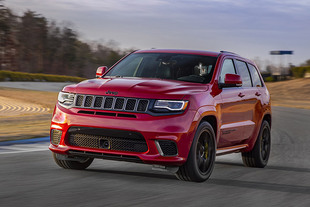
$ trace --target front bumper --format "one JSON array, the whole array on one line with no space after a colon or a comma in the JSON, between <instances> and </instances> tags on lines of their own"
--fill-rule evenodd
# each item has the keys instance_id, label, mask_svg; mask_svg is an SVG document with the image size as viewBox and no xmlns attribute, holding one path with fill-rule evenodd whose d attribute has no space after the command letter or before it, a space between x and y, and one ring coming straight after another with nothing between
<instances>
[{"instance_id":1,"label":"front bumper","mask_svg":"<svg viewBox=\"0 0 310 207\"><path fill-rule=\"evenodd\" d=\"M80 114L77 112L81 109L75 108L67 109L62 107L57 104L54 111L51 126L51 133L53 129L62 131L61 137L59 139L59 144L51 143L49 147L52 152L73 156L85 156L90 157L111 159L115 158L119 160L131 161L131 159L148 164L155 164L169 166L179 166L185 163L187 158L194 135L195 130L198 119L195 111L188 110L183 113L184 114L164 116L152 116L148 114L138 113L134 113L136 118L124 117L120 116L114 117L104 116L100 116L89 114ZM138 152L124 151L112 149L101 149L77 146L72 146L72 144L68 144L69 134L69 129L74 127L92 128L127 131L141 134L147 145L147 151L143 152ZM176 144L177 150L177 154L173 156L165 156L160 148L158 143L163 140L172 141ZM134 114L132 113L118 112L124 114ZM93 112L97 110L89 110Z\"/></svg>"}]
</instances>

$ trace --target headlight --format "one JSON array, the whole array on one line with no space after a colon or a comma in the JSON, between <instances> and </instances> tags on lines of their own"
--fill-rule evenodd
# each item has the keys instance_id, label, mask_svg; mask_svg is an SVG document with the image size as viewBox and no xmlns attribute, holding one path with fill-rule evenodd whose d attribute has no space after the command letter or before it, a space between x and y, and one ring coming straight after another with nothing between
<instances>
[{"instance_id":1,"label":"headlight","mask_svg":"<svg viewBox=\"0 0 310 207\"><path fill-rule=\"evenodd\" d=\"M70 108L73 105L75 94L71 93L64 92L60 92L58 96L58 103L62 106L66 108Z\"/></svg>"},{"instance_id":2,"label":"headlight","mask_svg":"<svg viewBox=\"0 0 310 207\"><path fill-rule=\"evenodd\" d=\"M188 101L183 101L167 100L156 100L155 104L154 105L154 109L167 109L171 111L182 111L186 109L188 104Z\"/></svg>"}]
</instances>

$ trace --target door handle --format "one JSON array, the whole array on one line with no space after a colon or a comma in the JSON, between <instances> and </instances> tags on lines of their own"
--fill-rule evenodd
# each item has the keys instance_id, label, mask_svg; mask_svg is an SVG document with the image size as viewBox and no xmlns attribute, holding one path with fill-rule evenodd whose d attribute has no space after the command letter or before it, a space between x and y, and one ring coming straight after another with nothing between
<instances>
[{"instance_id":1,"label":"door handle","mask_svg":"<svg viewBox=\"0 0 310 207\"><path fill-rule=\"evenodd\" d=\"M255 93L256 96L260 96L262 94L258 92Z\"/></svg>"},{"instance_id":2,"label":"door handle","mask_svg":"<svg viewBox=\"0 0 310 207\"><path fill-rule=\"evenodd\" d=\"M242 98L242 97L246 96L244 94L240 92L238 95L238 96Z\"/></svg>"}]
</instances>

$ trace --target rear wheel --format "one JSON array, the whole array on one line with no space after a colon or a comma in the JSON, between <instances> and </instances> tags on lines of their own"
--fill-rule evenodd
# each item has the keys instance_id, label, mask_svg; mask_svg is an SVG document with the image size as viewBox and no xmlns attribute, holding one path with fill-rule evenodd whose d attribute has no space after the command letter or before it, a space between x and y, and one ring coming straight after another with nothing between
<instances>
[{"instance_id":1,"label":"rear wheel","mask_svg":"<svg viewBox=\"0 0 310 207\"><path fill-rule=\"evenodd\" d=\"M57 158L57 153L54 153L53 151L53 157L56 164L63 168L68 169L72 169L81 170L85 169L90 166L94 159L92 158L86 158L85 160L79 161L64 160L60 159Z\"/></svg>"},{"instance_id":2,"label":"rear wheel","mask_svg":"<svg viewBox=\"0 0 310 207\"><path fill-rule=\"evenodd\" d=\"M215 134L213 129L211 125L207 122L202 122L199 126L196 132L186 163L180 167L176 174L177 178L181 180L201 182L207 180L210 176L214 167L216 153Z\"/></svg>"},{"instance_id":3,"label":"rear wheel","mask_svg":"<svg viewBox=\"0 0 310 207\"><path fill-rule=\"evenodd\" d=\"M242 153L242 157L244 165L250 167L254 167L263 168L267 165L269 158L271 146L271 132L269 123L265 120L264 120L261 127L259 134L253 149L251 151Z\"/></svg>"}]
</instances>

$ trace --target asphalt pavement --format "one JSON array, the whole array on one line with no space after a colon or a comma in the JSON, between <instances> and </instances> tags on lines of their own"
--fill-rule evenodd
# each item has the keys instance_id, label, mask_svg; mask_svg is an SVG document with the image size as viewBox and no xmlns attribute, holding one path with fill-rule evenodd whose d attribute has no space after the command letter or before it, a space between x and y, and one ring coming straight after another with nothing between
<instances>
[{"instance_id":1,"label":"asphalt pavement","mask_svg":"<svg viewBox=\"0 0 310 207\"><path fill-rule=\"evenodd\" d=\"M310 110L294 109L274 106L273 111L272 136L272 152L268 166L263 169L243 167L240 154L234 154L217 157L215 168L209 180L203 183L198 183L179 181L172 174L165 172L152 171L149 165L102 160L95 160L87 170L81 171L61 169L54 163L46 141L28 144L20 143L12 143L6 146L0 146L0 206L260 206L310 206L310 129L309 125L310 119Z\"/></svg>"}]
</instances>

